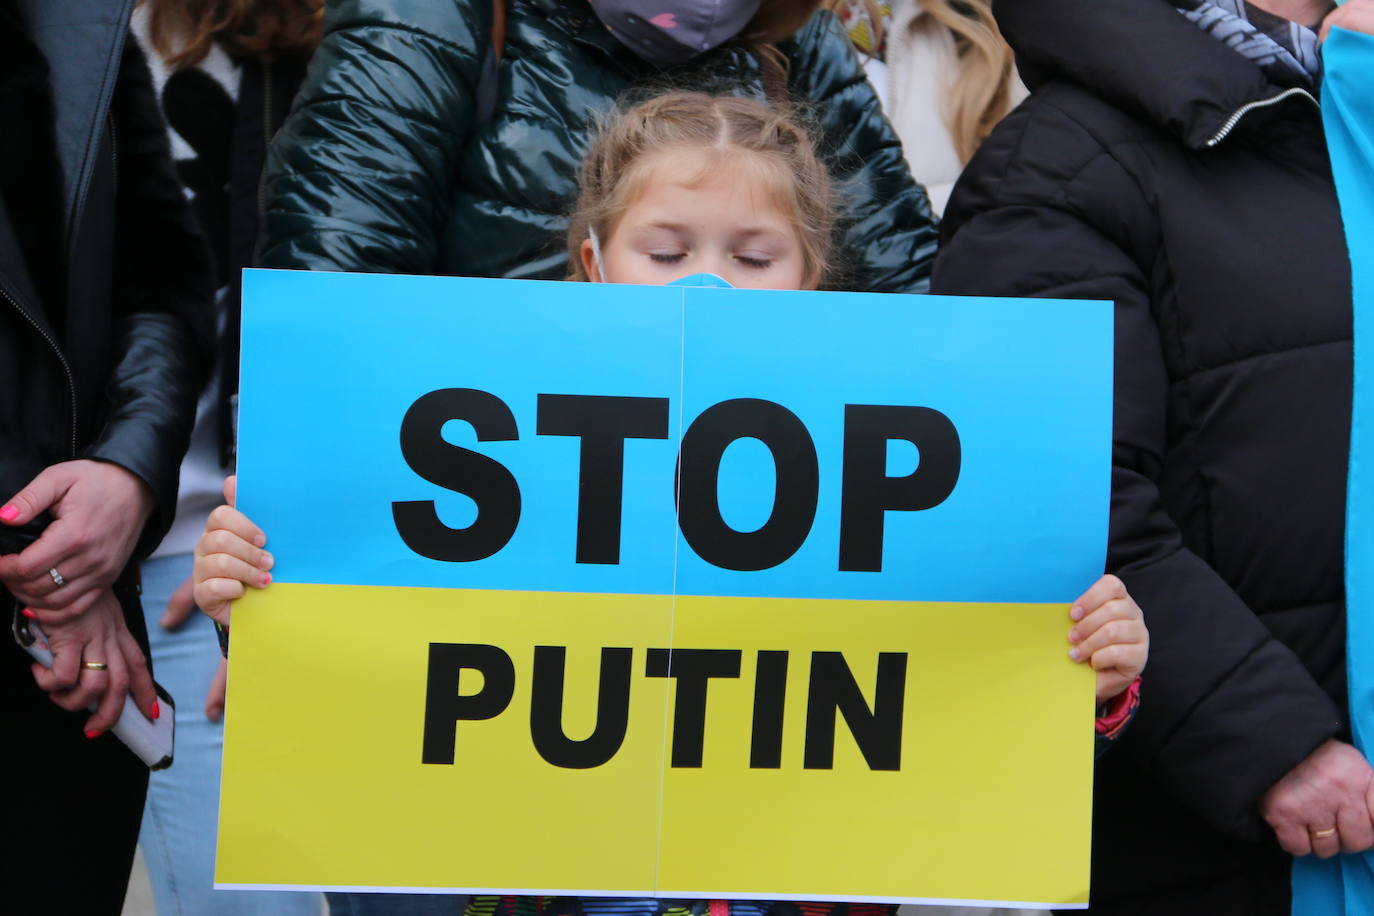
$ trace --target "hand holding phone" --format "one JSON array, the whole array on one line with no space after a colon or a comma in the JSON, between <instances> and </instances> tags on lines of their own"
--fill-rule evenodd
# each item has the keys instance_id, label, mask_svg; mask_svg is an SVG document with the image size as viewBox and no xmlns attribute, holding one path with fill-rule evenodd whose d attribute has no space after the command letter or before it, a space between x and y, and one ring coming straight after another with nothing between
<instances>
[{"instance_id":1,"label":"hand holding phone","mask_svg":"<svg viewBox=\"0 0 1374 916\"><path fill-rule=\"evenodd\" d=\"M149 719L138 709L132 695L126 695L119 719L111 731L152 770L164 769L172 764L174 752L174 700L160 685L153 683L159 703L166 712L155 719ZM49 669L53 663L53 655L46 636L36 622L25 618L15 611L12 628L15 639L37 662Z\"/></svg>"}]
</instances>

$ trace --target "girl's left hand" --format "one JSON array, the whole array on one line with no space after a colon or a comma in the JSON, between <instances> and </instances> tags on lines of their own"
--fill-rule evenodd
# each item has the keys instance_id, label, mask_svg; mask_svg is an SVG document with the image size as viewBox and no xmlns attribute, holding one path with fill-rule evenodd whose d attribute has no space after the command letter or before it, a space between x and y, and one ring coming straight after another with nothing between
<instances>
[{"instance_id":1,"label":"girl's left hand","mask_svg":"<svg viewBox=\"0 0 1374 916\"><path fill-rule=\"evenodd\" d=\"M1092 665L1096 672L1096 698L1099 706L1118 695L1140 676L1147 660L1149 638L1141 609L1130 596L1121 580L1112 575L1105 575L1072 604L1069 616L1076 622L1067 634L1073 646L1069 653L1074 662Z\"/></svg>"},{"instance_id":2,"label":"girl's left hand","mask_svg":"<svg viewBox=\"0 0 1374 916\"><path fill-rule=\"evenodd\" d=\"M1332 27L1339 27L1350 31L1374 34L1374 0L1351 0L1332 12L1325 18L1319 35L1322 41L1326 40Z\"/></svg>"}]
</instances>

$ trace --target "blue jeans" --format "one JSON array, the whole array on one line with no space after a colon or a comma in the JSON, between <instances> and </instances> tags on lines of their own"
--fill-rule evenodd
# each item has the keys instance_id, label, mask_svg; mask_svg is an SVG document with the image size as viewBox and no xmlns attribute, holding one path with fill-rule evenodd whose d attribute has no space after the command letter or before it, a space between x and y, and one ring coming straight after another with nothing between
<instances>
[{"instance_id":1,"label":"blue jeans","mask_svg":"<svg viewBox=\"0 0 1374 916\"><path fill-rule=\"evenodd\" d=\"M142 565L144 608L157 680L176 700L175 758L172 768L151 774L139 843L145 856L158 916L254 916L319 916L322 906L319 894L311 892L247 891L214 890L213 882L223 726L206 718L203 705L221 657L211 621L197 611L178 631L165 631L158 622L173 591L190 575L193 557L186 554L153 559Z\"/></svg>"}]
</instances>

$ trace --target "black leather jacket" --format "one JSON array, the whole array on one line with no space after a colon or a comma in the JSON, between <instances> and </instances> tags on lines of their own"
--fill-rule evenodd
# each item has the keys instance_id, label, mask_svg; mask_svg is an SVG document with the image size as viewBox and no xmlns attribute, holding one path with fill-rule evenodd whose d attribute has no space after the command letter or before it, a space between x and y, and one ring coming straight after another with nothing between
<instances>
[{"instance_id":1,"label":"black leather jacket","mask_svg":"<svg viewBox=\"0 0 1374 916\"><path fill-rule=\"evenodd\" d=\"M125 42L132 1L12 0L6 18L11 40L31 42L29 62L41 69L51 96L52 148L59 176L60 245L48 267L55 280L41 297L19 243L33 214L0 205L0 500L10 497L47 466L77 457L118 463L145 481L156 496L156 510L145 529L136 556L152 549L166 531L175 507L179 464L188 440L207 359L211 275L206 252L174 176L147 69L133 42ZM46 517L24 530L0 529L0 552L13 552L38 535ZM0 62L0 80L13 78L23 56L7 55Z\"/></svg>"}]
</instances>

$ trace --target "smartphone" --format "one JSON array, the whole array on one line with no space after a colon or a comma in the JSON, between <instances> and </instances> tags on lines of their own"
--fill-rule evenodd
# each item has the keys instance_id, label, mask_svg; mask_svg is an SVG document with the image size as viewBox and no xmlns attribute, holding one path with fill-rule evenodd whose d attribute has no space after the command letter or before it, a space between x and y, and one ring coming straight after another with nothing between
<instances>
[{"instance_id":1,"label":"smartphone","mask_svg":"<svg viewBox=\"0 0 1374 916\"><path fill-rule=\"evenodd\" d=\"M159 770L171 766L174 754L175 708L174 699L155 681L154 686L162 712L157 720L148 719L137 707L131 694L126 696L120 717L111 731L119 739L152 770ZM34 659L45 667L51 667L53 658L46 636L36 622L15 611L12 628L15 639Z\"/></svg>"}]
</instances>

